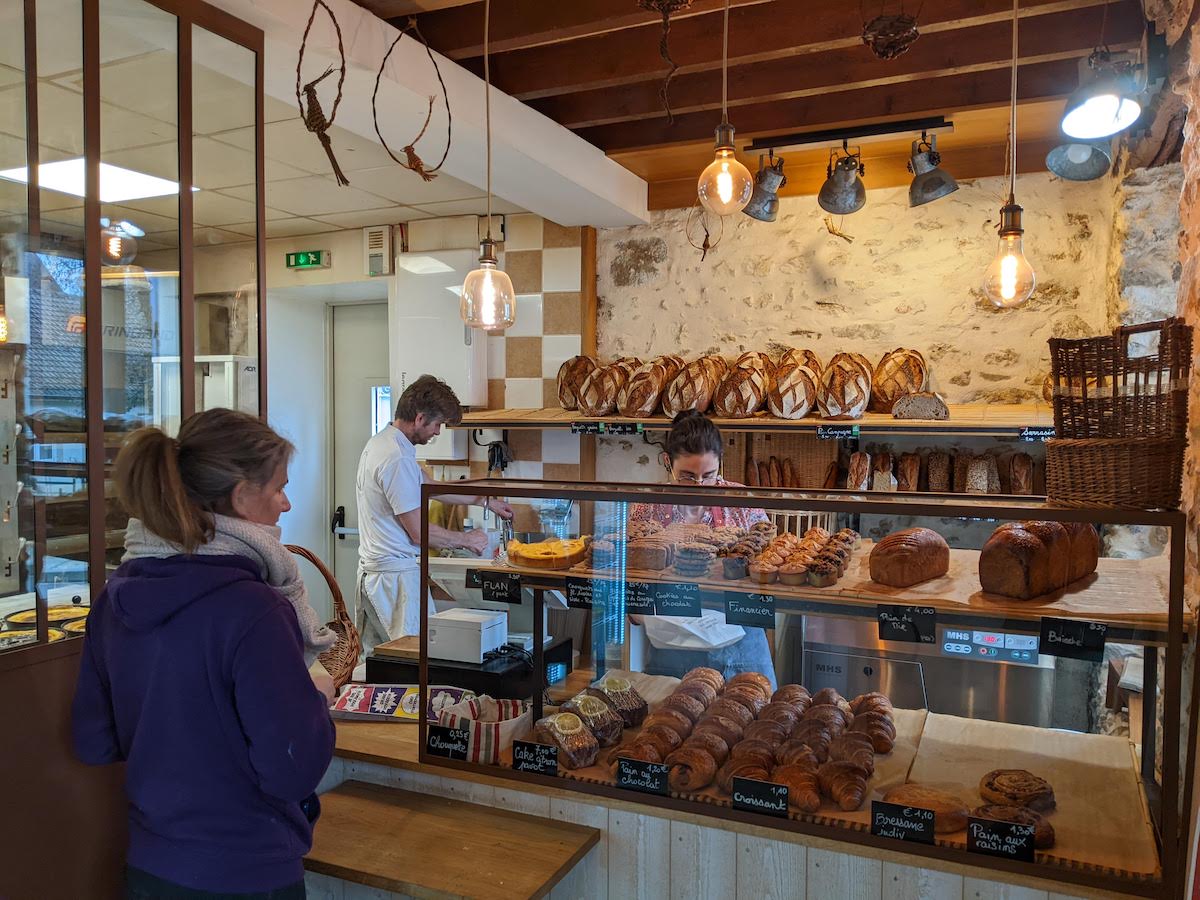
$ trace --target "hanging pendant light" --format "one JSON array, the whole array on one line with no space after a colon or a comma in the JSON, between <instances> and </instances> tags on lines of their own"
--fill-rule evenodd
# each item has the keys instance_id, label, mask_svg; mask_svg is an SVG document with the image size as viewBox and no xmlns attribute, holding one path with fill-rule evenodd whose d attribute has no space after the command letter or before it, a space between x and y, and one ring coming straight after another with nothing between
<instances>
[{"instance_id":1,"label":"hanging pendant light","mask_svg":"<svg viewBox=\"0 0 1200 900\"><path fill-rule=\"evenodd\" d=\"M865 167L861 161L861 151L850 153L848 146L848 140L843 139L842 156L835 149L831 150L827 170L827 178L818 192L817 200L820 207L827 212L837 215L847 215L859 211L865 204L866 197L864 184L861 177L865 172Z\"/></svg>"},{"instance_id":2,"label":"hanging pendant light","mask_svg":"<svg viewBox=\"0 0 1200 900\"><path fill-rule=\"evenodd\" d=\"M929 137L923 132L920 140L911 142L911 157L907 168L915 175L909 189L910 207L917 207L938 199L958 190L959 186L954 178L940 166L941 157L936 148L937 136Z\"/></svg>"},{"instance_id":3,"label":"hanging pendant light","mask_svg":"<svg viewBox=\"0 0 1200 900\"><path fill-rule=\"evenodd\" d=\"M698 197L701 204L712 213L722 216L731 215L743 210L750 201L754 187L754 179L749 171L736 157L734 151L734 127L728 122L727 103L727 67L729 20L729 0L725 0L723 35L722 78L722 121L716 130L715 158L702 172L698 181Z\"/></svg>"},{"instance_id":4,"label":"hanging pendant light","mask_svg":"<svg viewBox=\"0 0 1200 900\"><path fill-rule=\"evenodd\" d=\"M1046 162L1048 170L1063 179L1075 181L1087 181L1099 178L1108 173L1112 163L1112 153L1111 142L1108 138L1103 140L1065 143L1056 147L1047 155Z\"/></svg>"},{"instance_id":5,"label":"hanging pendant light","mask_svg":"<svg viewBox=\"0 0 1200 900\"><path fill-rule=\"evenodd\" d=\"M491 234L492 214L490 101L489 29L490 21L490 0L485 0L484 45L487 212L486 235L480 245L479 268L469 273L463 285L460 303L460 314L466 325L488 331L501 331L513 325L515 320L515 294L510 277L498 267L494 241Z\"/></svg>"},{"instance_id":6,"label":"hanging pendant light","mask_svg":"<svg viewBox=\"0 0 1200 900\"><path fill-rule=\"evenodd\" d=\"M1067 136L1080 140L1091 140L1109 137L1133 125L1141 115L1140 91L1133 75L1131 62L1114 60L1107 47L1099 47L1081 65L1080 87L1068 98L1061 123L1062 129Z\"/></svg>"},{"instance_id":7,"label":"hanging pendant light","mask_svg":"<svg viewBox=\"0 0 1200 900\"><path fill-rule=\"evenodd\" d=\"M1015 201L1015 186L1017 159L1017 136L1016 117L1017 113L1018 13L1019 0L1013 0L1012 36L1013 47L1012 60L1009 143L1010 189L1008 199L1000 210L999 245L996 257L988 268L983 285L984 292L994 305L1001 308L1012 308L1021 306L1028 301L1036 286L1035 272L1023 253L1022 207Z\"/></svg>"}]
</instances>

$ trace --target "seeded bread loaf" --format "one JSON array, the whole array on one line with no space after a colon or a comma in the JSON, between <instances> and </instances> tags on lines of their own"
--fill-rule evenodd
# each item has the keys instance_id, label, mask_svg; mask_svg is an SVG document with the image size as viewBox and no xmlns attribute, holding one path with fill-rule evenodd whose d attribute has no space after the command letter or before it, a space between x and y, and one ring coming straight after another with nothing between
<instances>
[{"instance_id":1,"label":"seeded bread loaf","mask_svg":"<svg viewBox=\"0 0 1200 900\"><path fill-rule=\"evenodd\" d=\"M927 471L928 491L942 493L948 493L952 490L951 471L951 458L949 454L942 452L933 452L928 456Z\"/></svg>"}]
</instances>

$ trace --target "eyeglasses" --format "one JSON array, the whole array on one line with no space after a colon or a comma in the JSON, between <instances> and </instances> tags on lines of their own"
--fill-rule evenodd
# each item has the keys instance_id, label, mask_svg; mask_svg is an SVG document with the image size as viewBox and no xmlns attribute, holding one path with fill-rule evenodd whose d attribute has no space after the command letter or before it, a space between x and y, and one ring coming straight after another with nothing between
<instances>
[{"instance_id":1,"label":"eyeglasses","mask_svg":"<svg viewBox=\"0 0 1200 900\"><path fill-rule=\"evenodd\" d=\"M711 475L698 478L689 472L683 472L678 474L672 473L673 480L678 483L682 484L699 485L708 485L715 484L719 479L719 474L715 473Z\"/></svg>"}]
</instances>

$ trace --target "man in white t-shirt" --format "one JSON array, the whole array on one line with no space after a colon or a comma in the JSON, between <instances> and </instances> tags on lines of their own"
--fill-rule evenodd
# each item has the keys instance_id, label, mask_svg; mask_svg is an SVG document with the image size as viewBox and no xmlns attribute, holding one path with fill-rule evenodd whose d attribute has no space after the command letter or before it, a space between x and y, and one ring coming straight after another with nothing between
<instances>
[{"instance_id":1,"label":"man in white t-shirt","mask_svg":"<svg viewBox=\"0 0 1200 900\"><path fill-rule=\"evenodd\" d=\"M429 442L440 433L443 424L458 424L462 417L459 401L449 386L431 375L423 375L407 387L398 401L393 422L369 440L360 458L356 483L359 529L359 562L355 616L367 653L382 642L420 633L421 599L432 607L431 598L420 590L421 485L428 480L416 457L416 446ZM479 555L488 540L484 530L460 532L429 523L428 534L430 549L464 549ZM470 495L449 495L438 498L446 504L482 505L507 519L513 512L505 501Z\"/></svg>"}]
</instances>

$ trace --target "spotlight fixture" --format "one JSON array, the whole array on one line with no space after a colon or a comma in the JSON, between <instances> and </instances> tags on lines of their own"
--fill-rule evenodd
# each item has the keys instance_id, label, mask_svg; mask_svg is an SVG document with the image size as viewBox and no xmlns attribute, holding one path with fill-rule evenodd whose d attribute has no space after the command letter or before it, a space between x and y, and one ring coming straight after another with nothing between
<instances>
[{"instance_id":1,"label":"spotlight fixture","mask_svg":"<svg viewBox=\"0 0 1200 900\"><path fill-rule=\"evenodd\" d=\"M1012 308L1022 306L1031 296L1036 286L1035 272L1023 253L1022 207L1015 201L1015 182L1017 167L1017 77L1018 55L1018 12L1019 0L1013 0L1010 123L1008 142L1010 150L1010 193L1000 211L999 244L998 253L986 272L983 289L990 301L999 308Z\"/></svg>"},{"instance_id":2,"label":"spotlight fixture","mask_svg":"<svg viewBox=\"0 0 1200 900\"><path fill-rule=\"evenodd\" d=\"M827 178L820 189L817 200L820 207L827 212L837 215L847 215L858 211L865 205L865 188L861 176L865 174L865 167L861 161L861 149L851 154L847 141L843 140L841 156L836 149L831 150L827 170Z\"/></svg>"},{"instance_id":3,"label":"spotlight fixture","mask_svg":"<svg viewBox=\"0 0 1200 900\"><path fill-rule=\"evenodd\" d=\"M755 177L755 184L753 194L748 204L743 210L745 214L755 219L766 222L774 222L777 216L779 203L777 191L786 184L786 178L783 174L784 161L782 157L776 160L772 151L769 155L769 163L765 162L762 156L759 157L759 169Z\"/></svg>"},{"instance_id":4,"label":"spotlight fixture","mask_svg":"<svg viewBox=\"0 0 1200 900\"><path fill-rule=\"evenodd\" d=\"M1067 101L1062 120L1062 130L1069 137L1079 140L1090 140L1109 137L1131 126L1141 115L1140 89L1134 76L1134 62L1130 59L1120 59L1103 47L1093 51L1086 60L1080 62L1080 85Z\"/></svg>"},{"instance_id":5,"label":"spotlight fixture","mask_svg":"<svg viewBox=\"0 0 1200 900\"><path fill-rule=\"evenodd\" d=\"M936 135L928 136L923 132L920 139L911 143L911 158L907 169L915 175L909 187L909 199L910 207L920 206L957 191L959 186L953 176L940 167L941 157L936 148Z\"/></svg>"},{"instance_id":6,"label":"spotlight fixture","mask_svg":"<svg viewBox=\"0 0 1200 900\"><path fill-rule=\"evenodd\" d=\"M494 241L491 234L492 215L491 164L489 27L490 23L490 0L485 0L484 47L486 179L487 183L487 222L486 235L480 245L479 268L469 273L463 285L460 303L460 315L466 325L488 331L502 331L513 325L515 320L515 294L510 277L498 267Z\"/></svg>"},{"instance_id":7,"label":"spotlight fixture","mask_svg":"<svg viewBox=\"0 0 1200 900\"><path fill-rule=\"evenodd\" d=\"M1074 181L1087 181L1100 178L1109 171L1112 161L1111 141L1107 139L1093 141L1084 141L1064 143L1050 151L1046 158L1047 167L1050 172L1064 179Z\"/></svg>"},{"instance_id":8,"label":"spotlight fixture","mask_svg":"<svg viewBox=\"0 0 1200 900\"><path fill-rule=\"evenodd\" d=\"M699 201L708 211L721 216L731 215L744 209L750 200L754 186L754 180L749 171L736 157L734 147L734 127L728 122L727 99L727 72L729 17L729 0L725 0L723 34L722 79L722 120L716 131L715 159L704 169L699 178L697 188Z\"/></svg>"}]
</instances>

